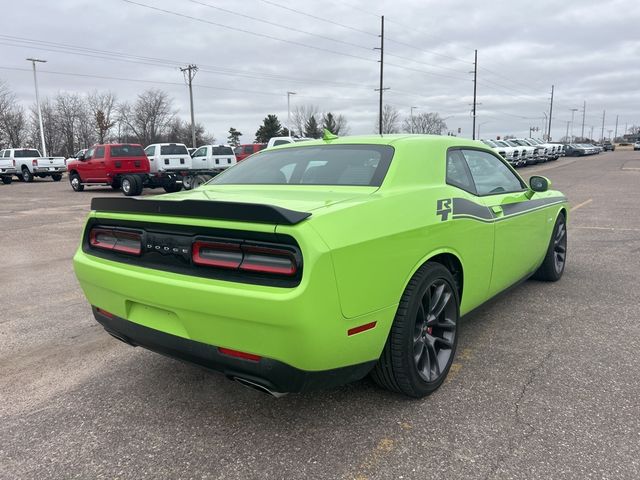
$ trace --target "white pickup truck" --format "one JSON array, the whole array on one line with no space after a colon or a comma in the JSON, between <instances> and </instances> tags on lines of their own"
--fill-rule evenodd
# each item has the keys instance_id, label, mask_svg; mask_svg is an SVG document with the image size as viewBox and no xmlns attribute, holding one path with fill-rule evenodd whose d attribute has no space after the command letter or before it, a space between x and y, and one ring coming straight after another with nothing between
<instances>
[{"instance_id":1,"label":"white pickup truck","mask_svg":"<svg viewBox=\"0 0 640 480\"><path fill-rule=\"evenodd\" d=\"M4 150L0 150L0 176L2 183L6 184L10 184L12 181L12 177L16 172L15 166L15 162L9 157L10 153L9 149Z\"/></svg>"},{"instance_id":2,"label":"white pickup truck","mask_svg":"<svg viewBox=\"0 0 640 480\"><path fill-rule=\"evenodd\" d=\"M64 157L42 157L40 153L37 149L28 148L6 149L9 153L8 157L15 162L16 174L20 180L27 182L32 182L35 176L42 178L50 176L55 181L60 181L64 172L66 171L66 163Z\"/></svg>"},{"instance_id":3,"label":"white pickup truck","mask_svg":"<svg viewBox=\"0 0 640 480\"><path fill-rule=\"evenodd\" d=\"M225 169L236 164L237 163L235 154L233 148L228 145L206 145L198 148L192 155L192 169L196 170L201 169L210 170Z\"/></svg>"}]
</instances>

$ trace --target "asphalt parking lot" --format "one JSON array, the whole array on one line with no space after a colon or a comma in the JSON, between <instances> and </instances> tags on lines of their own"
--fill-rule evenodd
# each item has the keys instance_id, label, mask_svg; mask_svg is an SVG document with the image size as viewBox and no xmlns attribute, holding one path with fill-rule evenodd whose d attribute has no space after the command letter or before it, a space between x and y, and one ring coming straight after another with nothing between
<instances>
[{"instance_id":1,"label":"asphalt parking lot","mask_svg":"<svg viewBox=\"0 0 640 480\"><path fill-rule=\"evenodd\" d=\"M640 478L640 218L640 152L618 151L584 158L567 158L519 171L526 178L539 171L568 196L572 206L569 221L569 253L566 274L558 284L528 281L463 319L455 364L444 386L433 395L417 402L379 389L368 379L330 391L271 398L198 368L113 340L95 321L74 277L71 261L93 195L121 196L107 188L74 193L66 180L0 185L0 212L2 264L0 276L0 479L116 478L306 479L523 478Z\"/></svg>"}]
</instances>

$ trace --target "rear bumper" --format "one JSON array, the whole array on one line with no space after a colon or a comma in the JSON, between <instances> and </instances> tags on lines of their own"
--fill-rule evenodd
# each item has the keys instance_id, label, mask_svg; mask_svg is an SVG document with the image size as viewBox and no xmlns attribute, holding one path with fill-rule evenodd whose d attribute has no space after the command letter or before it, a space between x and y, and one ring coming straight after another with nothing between
<instances>
[{"instance_id":1,"label":"rear bumper","mask_svg":"<svg viewBox=\"0 0 640 480\"><path fill-rule=\"evenodd\" d=\"M44 174L49 173L47 174L63 173L67 171L66 167L33 167L33 172L35 173Z\"/></svg>"},{"instance_id":2,"label":"rear bumper","mask_svg":"<svg viewBox=\"0 0 640 480\"><path fill-rule=\"evenodd\" d=\"M4 168L0 169L0 175L13 175L17 173L17 171L16 169L12 167L13 168Z\"/></svg>"},{"instance_id":3,"label":"rear bumper","mask_svg":"<svg viewBox=\"0 0 640 480\"><path fill-rule=\"evenodd\" d=\"M140 346L158 353L205 367L222 373L228 377L243 379L264 387L273 392L284 393L292 393L334 387L361 379L374 367L376 361L371 361L339 368L321 371L305 371L279 361L263 357L256 360L240 359L221 353L217 346L190 340L137 324L116 316L104 313L93 306L94 317L111 335L133 346Z\"/></svg>"}]
</instances>

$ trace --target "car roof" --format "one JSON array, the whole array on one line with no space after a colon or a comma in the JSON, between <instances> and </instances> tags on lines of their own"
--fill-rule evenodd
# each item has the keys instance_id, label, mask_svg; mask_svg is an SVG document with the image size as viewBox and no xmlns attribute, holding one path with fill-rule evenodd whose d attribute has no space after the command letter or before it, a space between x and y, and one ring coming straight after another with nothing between
<instances>
[{"instance_id":1,"label":"car roof","mask_svg":"<svg viewBox=\"0 0 640 480\"><path fill-rule=\"evenodd\" d=\"M356 144L387 145L391 146L405 144L423 143L434 146L439 145L447 147L456 147L463 146L487 148L485 144L478 140L473 140L460 137L436 135L396 134L391 134L387 135L370 135L346 136L328 140L311 140L303 142L285 144L273 148L283 149L284 148L303 148L320 145L341 145Z\"/></svg>"}]
</instances>

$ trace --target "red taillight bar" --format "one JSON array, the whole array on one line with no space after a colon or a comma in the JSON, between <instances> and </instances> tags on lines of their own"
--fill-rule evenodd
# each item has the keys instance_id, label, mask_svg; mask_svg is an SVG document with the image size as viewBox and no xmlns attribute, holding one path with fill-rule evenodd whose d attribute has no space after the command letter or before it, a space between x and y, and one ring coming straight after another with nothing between
<instances>
[{"instance_id":1,"label":"red taillight bar","mask_svg":"<svg viewBox=\"0 0 640 480\"><path fill-rule=\"evenodd\" d=\"M294 254L288 250L273 248L248 245L243 245L242 249L245 254L242 262L240 266L241 270L293 276L297 271L297 263Z\"/></svg>"},{"instance_id":2,"label":"red taillight bar","mask_svg":"<svg viewBox=\"0 0 640 480\"><path fill-rule=\"evenodd\" d=\"M33 159L32 162L32 166L38 166L38 161L37 159Z\"/></svg>"},{"instance_id":3,"label":"red taillight bar","mask_svg":"<svg viewBox=\"0 0 640 480\"><path fill-rule=\"evenodd\" d=\"M298 270L298 262L293 252L283 248L257 245L211 241L195 241L192 248L192 262L197 265L251 272L273 274L288 276L294 276Z\"/></svg>"},{"instance_id":4,"label":"red taillight bar","mask_svg":"<svg viewBox=\"0 0 640 480\"><path fill-rule=\"evenodd\" d=\"M213 242L195 241L192 247L192 258L194 263L198 265L229 269L237 269L240 265L242 261L242 253L239 244L219 242Z\"/></svg>"},{"instance_id":5,"label":"red taillight bar","mask_svg":"<svg viewBox=\"0 0 640 480\"><path fill-rule=\"evenodd\" d=\"M142 251L142 233L123 231L101 228L94 228L90 231L89 240L89 244L94 248L136 255L140 255Z\"/></svg>"}]
</instances>

